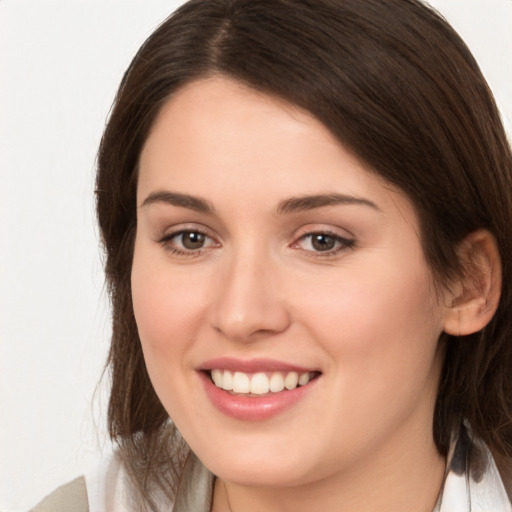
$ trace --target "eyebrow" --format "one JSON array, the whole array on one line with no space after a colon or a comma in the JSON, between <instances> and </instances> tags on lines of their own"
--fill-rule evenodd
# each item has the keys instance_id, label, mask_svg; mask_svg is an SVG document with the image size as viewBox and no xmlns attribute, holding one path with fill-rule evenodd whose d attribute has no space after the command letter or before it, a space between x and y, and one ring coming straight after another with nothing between
<instances>
[{"instance_id":1,"label":"eyebrow","mask_svg":"<svg viewBox=\"0 0 512 512\"><path fill-rule=\"evenodd\" d=\"M379 211L381 210L375 203L367 199L349 195L341 194L317 194L307 196L293 197L280 202L277 209L277 214L285 214L306 211L327 206L344 205L360 205L367 206ZM162 203L185 208L204 213L214 213L214 206L207 200L191 195L167 191L157 191L148 195L141 205L143 207L157 203Z\"/></svg>"},{"instance_id":2,"label":"eyebrow","mask_svg":"<svg viewBox=\"0 0 512 512\"><path fill-rule=\"evenodd\" d=\"M143 207L157 203L163 203L186 208L203 213L212 213L214 210L213 205L209 202L201 198L185 194L167 191L157 191L148 195L141 205Z\"/></svg>"},{"instance_id":3,"label":"eyebrow","mask_svg":"<svg viewBox=\"0 0 512 512\"><path fill-rule=\"evenodd\" d=\"M313 195L290 198L283 201L279 204L277 211L278 214L282 214L306 211L322 207L338 205L361 205L370 207L380 212L380 208L373 202L364 198L342 194L320 194L318 195Z\"/></svg>"}]
</instances>

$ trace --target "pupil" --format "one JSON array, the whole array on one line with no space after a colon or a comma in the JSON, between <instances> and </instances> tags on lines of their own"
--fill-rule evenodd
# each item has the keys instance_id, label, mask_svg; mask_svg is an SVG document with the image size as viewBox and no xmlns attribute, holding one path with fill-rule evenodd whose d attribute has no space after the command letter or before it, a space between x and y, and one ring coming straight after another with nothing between
<instances>
[{"instance_id":1,"label":"pupil","mask_svg":"<svg viewBox=\"0 0 512 512\"><path fill-rule=\"evenodd\" d=\"M205 239L205 235L201 233L193 232L185 232L182 236L182 242L184 247L191 250L201 248L204 244Z\"/></svg>"},{"instance_id":2,"label":"pupil","mask_svg":"<svg viewBox=\"0 0 512 512\"><path fill-rule=\"evenodd\" d=\"M325 251L332 250L335 245L335 241L334 237L327 235L321 234L313 235L312 244L315 250L320 251Z\"/></svg>"}]
</instances>

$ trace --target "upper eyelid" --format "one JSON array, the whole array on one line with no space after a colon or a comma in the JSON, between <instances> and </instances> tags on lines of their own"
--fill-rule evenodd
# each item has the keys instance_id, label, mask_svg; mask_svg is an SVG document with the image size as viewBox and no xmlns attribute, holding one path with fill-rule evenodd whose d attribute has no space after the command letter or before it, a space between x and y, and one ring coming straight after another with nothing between
<instances>
[{"instance_id":1,"label":"upper eyelid","mask_svg":"<svg viewBox=\"0 0 512 512\"><path fill-rule=\"evenodd\" d=\"M159 238L158 243L168 243L172 240L178 237L183 235L185 233L199 233L203 235L211 241L211 246L219 245L219 242L215 238L211 236L207 233L196 229L195 230L191 229L183 229L165 234ZM208 246L197 248L197 251L209 248ZM194 251L191 249L183 249L185 250Z\"/></svg>"},{"instance_id":2,"label":"upper eyelid","mask_svg":"<svg viewBox=\"0 0 512 512\"><path fill-rule=\"evenodd\" d=\"M330 225L330 226L319 224L308 224L297 229L294 234L295 238L298 239L308 235L319 234L326 234L344 239L354 239L357 237L346 228L338 227Z\"/></svg>"},{"instance_id":3,"label":"upper eyelid","mask_svg":"<svg viewBox=\"0 0 512 512\"><path fill-rule=\"evenodd\" d=\"M175 226L164 228L166 229L161 230L161 238L170 238L178 235L185 232L197 232L205 235L213 239L218 239L219 237L214 234L212 230L204 226L200 226L196 224L190 223L185 223L183 224L179 224Z\"/></svg>"},{"instance_id":4,"label":"upper eyelid","mask_svg":"<svg viewBox=\"0 0 512 512\"><path fill-rule=\"evenodd\" d=\"M208 238L213 239L211 240L215 239L212 237L207 233L203 231L195 229L182 229L175 231L167 233L166 233L160 238L163 240L169 240L184 234L187 233L198 233L204 235Z\"/></svg>"},{"instance_id":5,"label":"upper eyelid","mask_svg":"<svg viewBox=\"0 0 512 512\"><path fill-rule=\"evenodd\" d=\"M294 239L289 246L293 246L297 244L302 240L315 235L324 235L332 237L345 244L347 246L349 241L352 246L356 243L356 236L346 228L330 224L314 223L310 223L302 226L294 232Z\"/></svg>"}]
</instances>

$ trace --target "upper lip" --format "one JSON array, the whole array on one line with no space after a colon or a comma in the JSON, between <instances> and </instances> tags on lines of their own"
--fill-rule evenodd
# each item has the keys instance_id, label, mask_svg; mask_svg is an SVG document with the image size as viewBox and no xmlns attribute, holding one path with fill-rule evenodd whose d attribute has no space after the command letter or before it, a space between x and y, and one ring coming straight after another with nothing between
<instances>
[{"instance_id":1,"label":"upper lip","mask_svg":"<svg viewBox=\"0 0 512 512\"><path fill-rule=\"evenodd\" d=\"M275 372L279 371L286 372L290 372L294 371L299 373L317 371L315 368L308 368L286 362L273 359L259 358L246 360L229 357L221 357L210 359L202 363L198 368L199 371L207 371L215 369L219 369L231 371L238 371L246 373L269 372Z\"/></svg>"}]
</instances>

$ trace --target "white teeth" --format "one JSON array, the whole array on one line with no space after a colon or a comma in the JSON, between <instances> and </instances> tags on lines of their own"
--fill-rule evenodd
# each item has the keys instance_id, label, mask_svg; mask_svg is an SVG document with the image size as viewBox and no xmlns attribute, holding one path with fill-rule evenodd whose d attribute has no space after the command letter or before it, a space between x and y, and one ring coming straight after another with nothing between
<instances>
[{"instance_id":1,"label":"white teeth","mask_svg":"<svg viewBox=\"0 0 512 512\"><path fill-rule=\"evenodd\" d=\"M298 383L298 376L297 372L289 372L286 376L284 380L284 384L287 389L291 390L296 388Z\"/></svg>"},{"instance_id":2,"label":"white teeth","mask_svg":"<svg viewBox=\"0 0 512 512\"><path fill-rule=\"evenodd\" d=\"M300 375L298 379L298 383L301 387L302 386L308 383L310 379L310 377L309 372L305 372Z\"/></svg>"},{"instance_id":3,"label":"white teeth","mask_svg":"<svg viewBox=\"0 0 512 512\"><path fill-rule=\"evenodd\" d=\"M284 385L284 379L281 373L274 373L271 377L270 379L269 388L271 392L279 392L283 390L285 386Z\"/></svg>"},{"instance_id":4,"label":"white teeth","mask_svg":"<svg viewBox=\"0 0 512 512\"><path fill-rule=\"evenodd\" d=\"M249 377L245 373L239 372L235 372L233 377L232 386L232 390L236 393L249 393L250 389L250 384Z\"/></svg>"},{"instance_id":5,"label":"white teeth","mask_svg":"<svg viewBox=\"0 0 512 512\"><path fill-rule=\"evenodd\" d=\"M227 390L229 390L228 391L233 389L233 377L230 371L225 371L223 372L222 381L222 389Z\"/></svg>"},{"instance_id":6,"label":"white teeth","mask_svg":"<svg viewBox=\"0 0 512 512\"><path fill-rule=\"evenodd\" d=\"M254 394L264 394L269 392L269 380L267 376L263 373L257 373L252 376L250 384L250 392Z\"/></svg>"},{"instance_id":7,"label":"white teeth","mask_svg":"<svg viewBox=\"0 0 512 512\"><path fill-rule=\"evenodd\" d=\"M222 388L223 377L223 373L221 370L217 369L216 369L211 372L212 379L216 386Z\"/></svg>"},{"instance_id":8,"label":"white teeth","mask_svg":"<svg viewBox=\"0 0 512 512\"><path fill-rule=\"evenodd\" d=\"M311 379L312 375L309 371L299 374L293 371L285 373L279 372L268 373L260 372L253 374L248 374L238 371L233 373L227 370L214 369L210 371L212 380L216 386L227 391L232 391L235 393L261 395L271 392L275 393L283 391L285 389L292 390L300 386L306 385Z\"/></svg>"}]
</instances>

